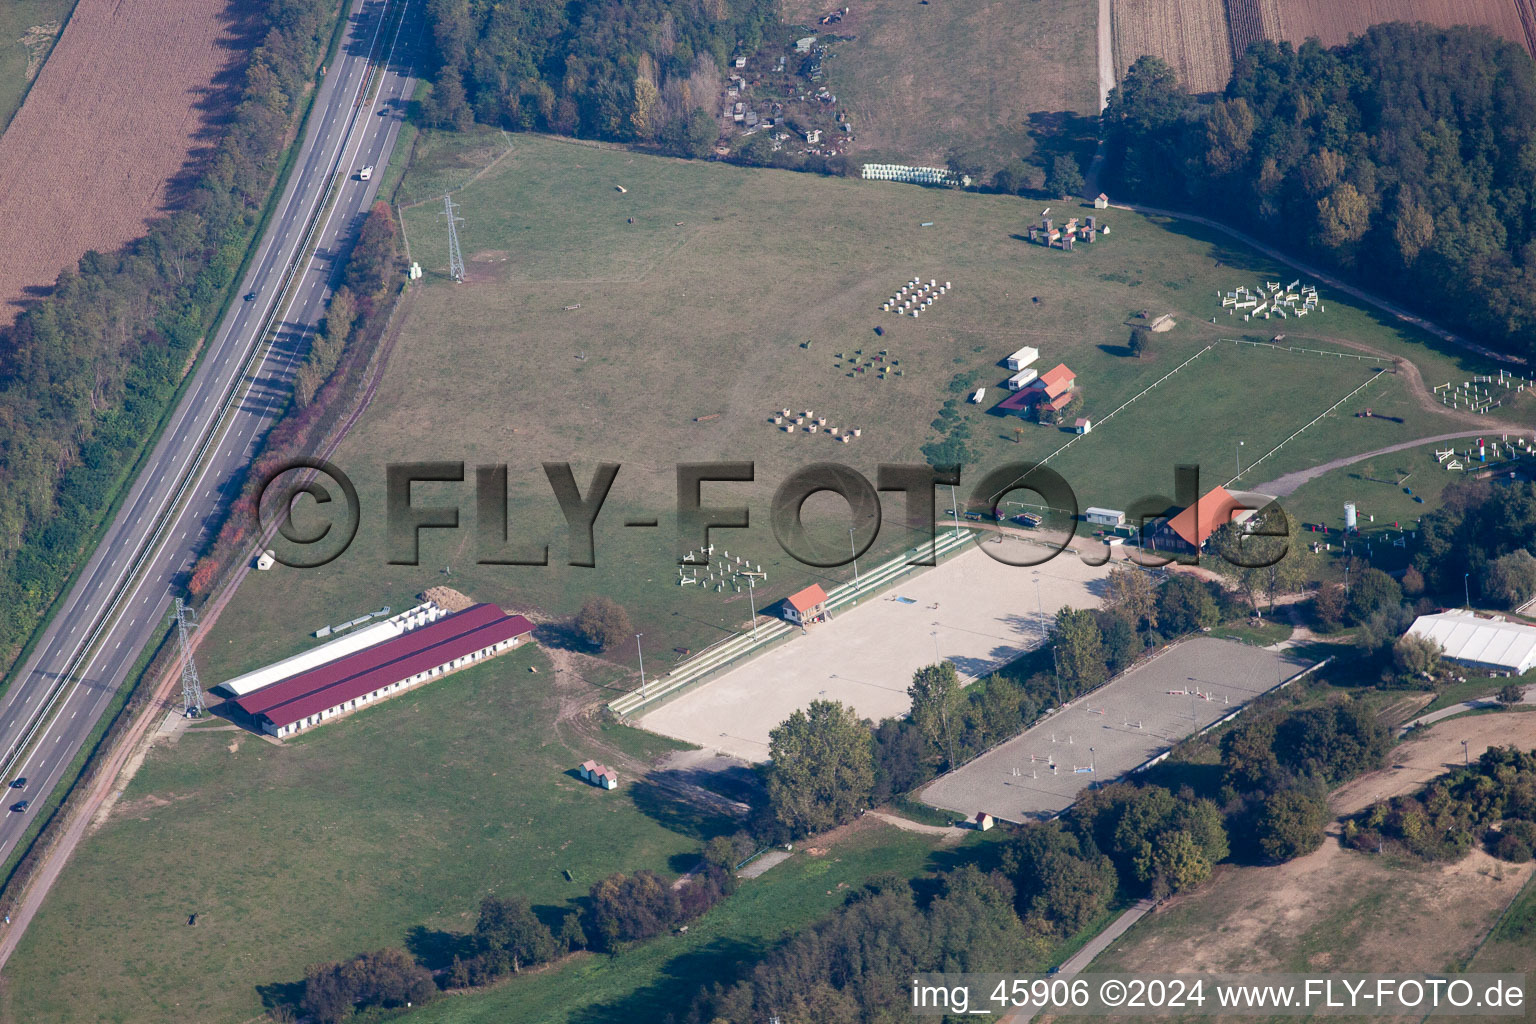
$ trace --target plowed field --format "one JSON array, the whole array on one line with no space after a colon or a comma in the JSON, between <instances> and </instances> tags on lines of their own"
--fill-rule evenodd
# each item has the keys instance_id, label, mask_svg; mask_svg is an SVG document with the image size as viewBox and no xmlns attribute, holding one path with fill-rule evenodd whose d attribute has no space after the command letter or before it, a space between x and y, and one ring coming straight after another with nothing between
<instances>
[{"instance_id":1,"label":"plowed field","mask_svg":"<svg viewBox=\"0 0 1536 1024\"><path fill-rule=\"evenodd\" d=\"M1141 55L1160 56L1176 69L1187 88L1195 92L1208 92L1223 89L1231 76L1232 64L1226 13L1222 0L1115 0L1113 7L1114 44L1120 75Z\"/></svg>"},{"instance_id":2,"label":"plowed field","mask_svg":"<svg viewBox=\"0 0 1536 1024\"><path fill-rule=\"evenodd\" d=\"M0 322L9 323L15 316L18 301L48 290L62 268L73 265L87 250L108 251L145 232L145 221L166 210L171 182L204 147L227 105L229 72L238 65L249 42L240 31L243 0L81 0L14 120L0 138Z\"/></svg>"},{"instance_id":3,"label":"plowed field","mask_svg":"<svg viewBox=\"0 0 1536 1024\"><path fill-rule=\"evenodd\" d=\"M1523 25L1517 0L1352 0L1344 4L1337 0L1279 0L1278 38L1298 43L1309 37L1315 37L1328 46L1346 42L1351 34L1360 34L1370 25L1393 21L1421 21L1440 26L1465 24L1486 27L1500 36L1530 49L1532 44ZM1266 16L1265 33L1277 33Z\"/></svg>"}]
</instances>

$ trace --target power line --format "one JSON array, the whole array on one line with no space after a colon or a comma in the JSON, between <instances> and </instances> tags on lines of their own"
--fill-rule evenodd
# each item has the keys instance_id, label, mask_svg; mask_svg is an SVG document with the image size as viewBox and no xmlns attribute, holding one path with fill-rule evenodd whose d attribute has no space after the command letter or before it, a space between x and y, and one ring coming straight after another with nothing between
<instances>
[{"instance_id":1,"label":"power line","mask_svg":"<svg viewBox=\"0 0 1536 1024\"><path fill-rule=\"evenodd\" d=\"M182 688L183 713L186 718L199 718L206 710L201 683L197 673L189 640L187 619L190 614L181 598L177 598L175 603L179 644L182 656L181 680Z\"/></svg>"},{"instance_id":2,"label":"power line","mask_svg":"<svg viewBox=\"0 0 1536 1024\"><path fill-rule=\"evenodd\" d=\"M455 215L455 211L458 205L453 202L450 195L445 194L444 199L445 208L444 215L447 219L448 227L449 261L449 275L455 282L464 281L465 269L456 225L463 220Z\"/></svg>"}]
</instances>

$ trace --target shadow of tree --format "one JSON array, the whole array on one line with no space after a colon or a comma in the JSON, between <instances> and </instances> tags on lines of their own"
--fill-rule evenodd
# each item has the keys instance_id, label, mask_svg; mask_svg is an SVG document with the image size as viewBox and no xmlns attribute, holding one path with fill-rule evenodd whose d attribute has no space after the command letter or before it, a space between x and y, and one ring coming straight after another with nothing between
<instances>
[{"instance_id":1,"label":"shadow of tree","mask_svg":"<svg viewBox=\"0 0 1536 1024\"><path fill-rule=\"evenodd\" d=\"M721 937L669 961L655 981L620 998L580 1009L570 1015L571 1024L632 1024L636 1021L662 1022L683 1019L696 993L707 984L728 985L744 977L770 949L767 943Z\"/></svg>"},{"instance_id":2,"label":"shadow of tree","mask_svg":"<svg viewBox=\"0 0 1536 1024\"><path fill-rule=\"evenodd\" d=\"M303 997L304 984L301 980L294 982L278 982L256 985L255 989L263 1007L269 1011L287 1007L297 1012Z\"/></svg>"},{"instance_id":3,"label":"shadow of tree","mask_svg":"<svg viewBox=\"0 0 1536 1024\"><path fill-rule=\"evenodd\" d=\"M626 789L637 810L669 830L706 842L717 836L733 834L740 827L737 819L716 808L703 806L701 802L685 798L676 787L657 783L649 778L634 781Z\"/></svg>"},{"instance_id":4,"label":"shadow of tree","mask_svg":"<svg viewBox=\"0 0 1536 1024\"><path fill-rule=\"evenodd\" d=\"M455 956L468 957L474 952L474 941L471 935L426 928L417 924L408 931L405 942L406 949L422 967L434 971L448 967Z\"/></svg>"}]
</instances>

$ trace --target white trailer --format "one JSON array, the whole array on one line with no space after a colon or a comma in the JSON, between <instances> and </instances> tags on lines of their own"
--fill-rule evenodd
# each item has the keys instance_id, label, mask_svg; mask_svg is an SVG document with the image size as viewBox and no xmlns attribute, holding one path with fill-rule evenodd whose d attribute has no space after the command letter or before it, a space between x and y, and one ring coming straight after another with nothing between
<instances>
[{"instance_id":1,"label":"white trailer","mask_svg":"<svg viewBox=\"0 0 1536 1024\"><path fill-rule=\"evenodd\" d=\"M1019 391L1023 389L1038 377L1038 372L1033 369L1023 369L1006 380L1006 387L1011 391Z\"/></svg>"},{"instance_id":2,"label":"white trailer","mask_svg":"<svg viewBox=\"0 0 1536 1024\"><path fill-rule=\"evenodd\" d=\"M1006 367L1011 370L1021 370L1038 360L1039 353L1037 348L1026 346L1009 355L1006 360Z\"/></svg>"}]
</instances>

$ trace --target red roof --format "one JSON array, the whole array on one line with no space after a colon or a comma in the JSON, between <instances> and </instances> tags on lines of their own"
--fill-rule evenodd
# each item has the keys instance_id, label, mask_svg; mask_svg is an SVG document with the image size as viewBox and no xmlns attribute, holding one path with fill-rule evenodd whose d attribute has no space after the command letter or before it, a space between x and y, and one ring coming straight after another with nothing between
<instances>
[{"instance_id":1,"label":"red roof","mask_svg":"<svg viewBox=\"0 0 1536 1024\"><path fill-rule=\"evenodd\" d=\"M265 717L279 728L504 640L531 633L534 624L521 615L509 615L493 604L478 604L461 612L246 695L234 703L249 715Z\"/></svg>"},{"instance_id":2,"label":"red roof","mask_svg":"<svg viewBox=\"0 0 1536 1024\"><path fill-rule=\"evenodd\" d=\"M1012 393L995 407L995 409L1013 412L1030 407L1042 396L1040 391L1027 388Z\"/></svg>"},{"instance_id":3,"label":"red roof","mask_svg":"<svg viewBox=\"0 0 1536 1024\"><path fill-rule=\"evenodd\" d=\"M1065 391L1057 395L1048 397L1039 401L1039 404L1054 411L1059 411L1071 402L1073 397L1069 391Z\"/></svg>"},{"instance_id":4,"label":"red roof","mask_svg":"<svg viewBox=\"0 0 1536 1024\"><path fill-rule=\"evenodd\" d=\"M1168 527L1193 547L1198 548L1220 527L1232 521L1233 512L1247 508L1222 487L1218 486L1168 521Z\"/></svg>"},{"instance_id":5,"label":"red roof","mask_svg":"<svg viewBox=\"0 0 1536 1024\"><path fill-rule=\"evenodd\" d=\"M1032 387L1043 389L1050 397L1055 398L1069 390L1075 385L1075 374L1064 364L1059 364L1030 383Z\"/></svg>"},{"instance_id":6,"label":"red roof","mask_svg":"<svg viewBox=\"0 0 1536 1024\"><path fill-rule=\"evenodd\" d=\"M804 613L827 601L827 595L819 585L813 584L790 596L786 599L789 604L799 612Z\"/></svg>"}]
</instances>

